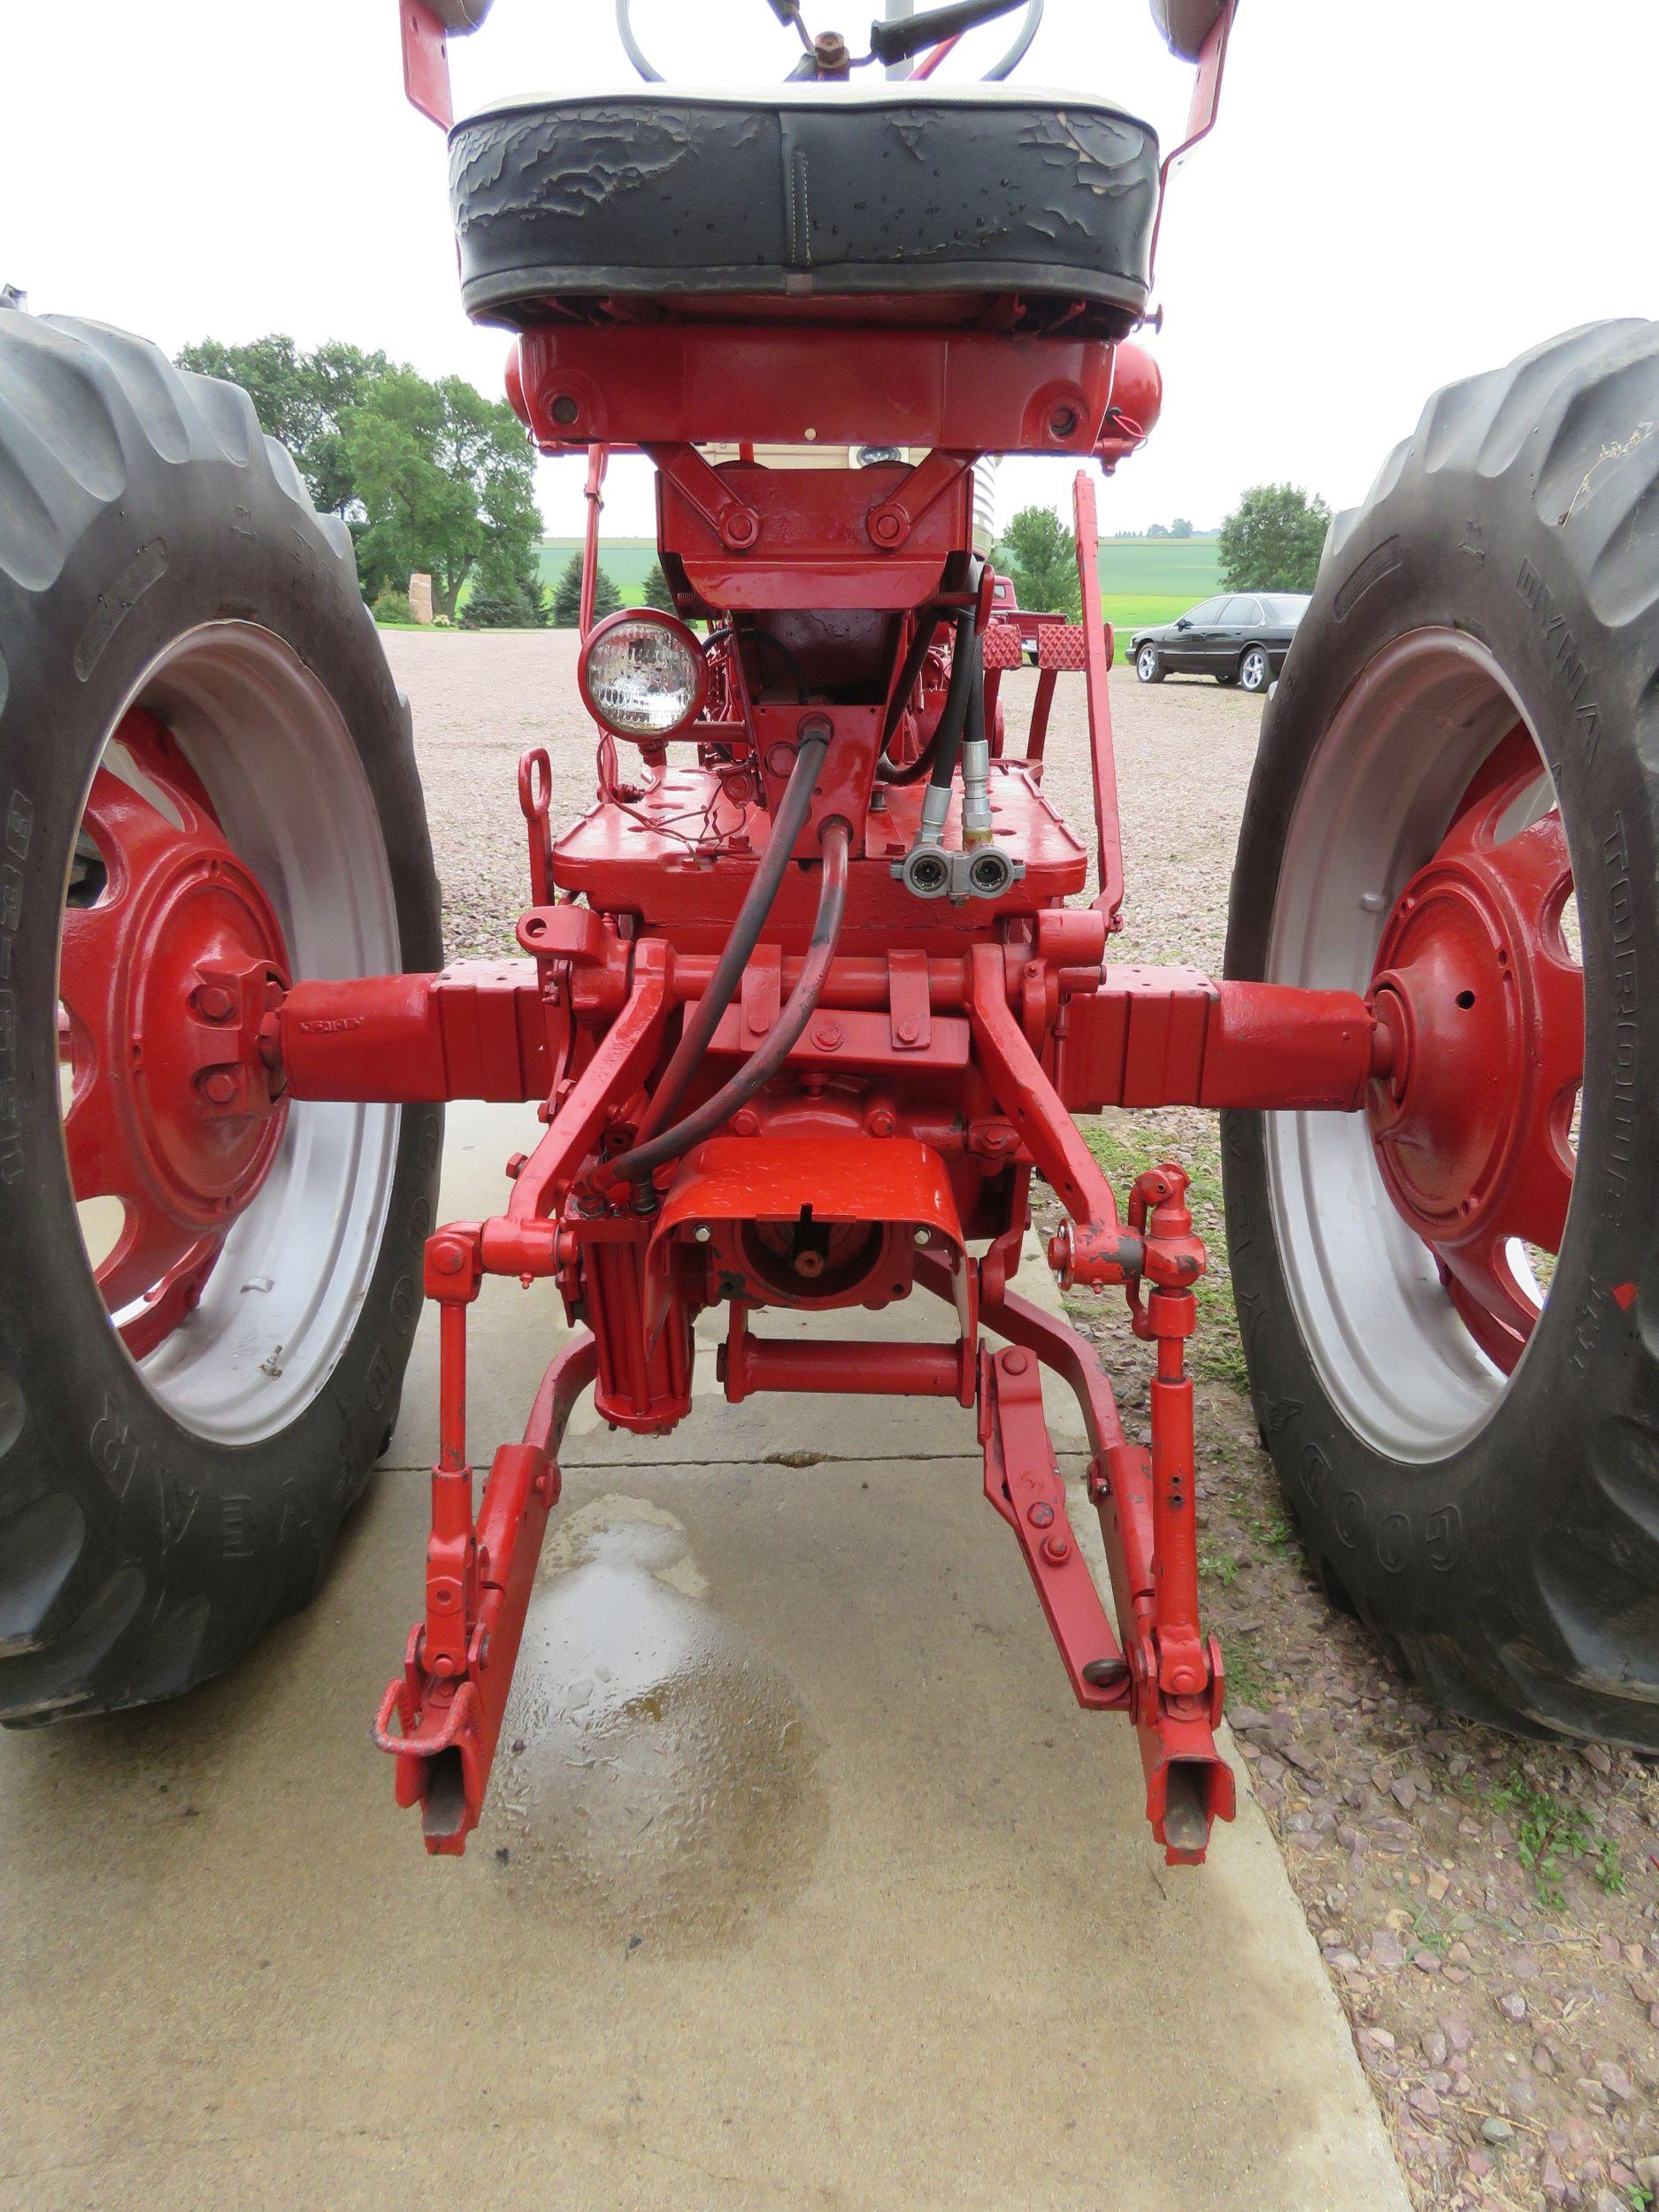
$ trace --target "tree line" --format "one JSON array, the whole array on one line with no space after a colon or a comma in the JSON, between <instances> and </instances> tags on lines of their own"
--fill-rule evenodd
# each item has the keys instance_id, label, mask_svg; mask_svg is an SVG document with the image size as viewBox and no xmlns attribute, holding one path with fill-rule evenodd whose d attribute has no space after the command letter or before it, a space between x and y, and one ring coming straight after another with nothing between
<instances>
[{"instance_id":1,"label":"tree line","mask_svg":"<svg viewBox=\"0 0 1659 2212\"><path fill-rule=\"evenodd\" d=\"M407 583L414 572L431 575L434 615L469 626L575 626L580 613L580 561L573 557L549 596L540 578L538 552L543 525L534 494L534 450L506 402L488 400L459 376L431 380L384 354L336 341L304 351L287 334L273 334L242 345L206 338L180 350L179 367L232 380L248 392L263 430L288 449L317 509L341 516L352 534L362 591L381 618L408 620ZM621 604L613 580L600 572L596 604L602 614ZM660 569L647 586L655 603L669 603Z\"/></svg>"}]
</instances>

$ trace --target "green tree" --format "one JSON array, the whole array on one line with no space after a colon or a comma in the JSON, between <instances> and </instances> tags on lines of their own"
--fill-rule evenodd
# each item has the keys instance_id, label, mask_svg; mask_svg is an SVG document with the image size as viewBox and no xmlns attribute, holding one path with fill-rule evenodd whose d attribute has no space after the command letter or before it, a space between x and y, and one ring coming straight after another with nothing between
<instances>
[{"instance_id":1,"label":"green tree","mask_svg":"<svg viewBox=\"0 0 1659 2212\"><path fill-rule=\"evenodd\" d=\"M506 403L490 403L459 377L431 383L409 369L396 369L380 378L342 421L346 457L366 522L358 543L359 571L367 592L424 570L433 576L434 611L453 619L461 587L476 564L480 583L495 592L530 588L541 520L534 498L534 459L522 429Z\"/></svg>"},{"instance_id":2,"label":"green tree","mask_svg":"<svg viewBox=\"0 0 1659 2212\"><path fill-rule=\"evenodd\" d=\"M1080 593L1075 541L1053 509L1032 505L1018 511L1010 523L996 553L998 565L1010 577L1022 610L1063 613L1074 621L1080 614Z\"/></svg>"},{"instance_id":3,"label":"green tree","mask_svg":"<svg viewBox=\"0 0 1659 2212\"><path fill-rule=\"evenodd\" d=\"M558 580L554 595L552 621L555 628L579 628L583 563L581 553L572 553ZM618 610L622 603L619 591L602 565L596 573L595 596L595 620Z\"/></svg>"},{"instance_id":4,"label":"green tree","mask_svg":"<svg viewBox=\"0 0 1659 2212\"><path fill-rule=\"evenodd\" d=\"M659 558L653 563L645 580L642 603L650 608L670 613L675 612L674 601Z\"/></svg>"},{"instance_id":5,"label":"green tree","mask_svg":"<svg viewBox=\"0 0 1659 2212\"><path fill-rule=\"evenodd\" d=\"M463 628L526 628L545 626L548 618L547 600L539 580L532 579L527 585L511 581L499 583L480 576L470 593L458 618Z\"/></svg>"},{"instance_id":6,"label":"green tree","mask_svg":"<svg viewBox=\"0 0 1659 2212\"><path fill-rule=\"evenodd\" d=\"M1323 499L1289 484L1262 485L1247 490L1222 526L1218 548L1220 582L1225 590L1311 591L1331 513Z\"/></svg>"},{"instance_id":7,"label":"green tree","mask_svg":"<svg viewBox=\"0 0 1659 2212\"><path fill-rule=\"evenodd\" d=\"M309 353L301 352L289 334L273 334L242 345L229 345L211 338L183 348L177 359L180 368L232 380L248 391L263 430L290 450L317 507L352 518L357 503L344 444L343 418L349 410L364 403L373 383L393 366L382 352L367 353L343 342L330 342Z\"/></svg>"},{"instance_id":8,"label":"green tree","mask_svg":"<svg viewBox=\"0 0 1659 2212\"><path fill-rule=\"evenodd\" d=\"M1170 530L1171 536L1176 539L1189 539L1194 535L1194 525L1189 518L1178 517L1172 521Z\"/></svg>"},{"instance_id":9,"label":"green tree","mask_svg":"<svg viewBox=\"0 0 1659 2212\"><path fill-rule=\"evenodd\" d=\"M1165 540L1172 535L1171 529L1160 523L1156 523L1148 526L1146 535L1148 540Z\"/></svg>"}]
</instances>

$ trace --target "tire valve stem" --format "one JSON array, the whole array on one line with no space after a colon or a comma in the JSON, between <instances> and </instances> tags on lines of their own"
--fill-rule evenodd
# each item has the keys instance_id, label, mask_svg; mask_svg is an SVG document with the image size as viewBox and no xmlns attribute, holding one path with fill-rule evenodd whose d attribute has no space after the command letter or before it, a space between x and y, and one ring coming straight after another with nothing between
<instances>
[{"instance_id":1,"label":"tire valve stem","mask_svg":"<svg viewBox=\"0 0 1659 2212\"><path fill-rule=\"evenodd\" d=\"M280 1377L283 1371L284 1363L282 1359L283 1345L280 1342L275 1345L265 1360L260 1363L261 1371L273 1379Z\"/></svg>"}]
</instances>

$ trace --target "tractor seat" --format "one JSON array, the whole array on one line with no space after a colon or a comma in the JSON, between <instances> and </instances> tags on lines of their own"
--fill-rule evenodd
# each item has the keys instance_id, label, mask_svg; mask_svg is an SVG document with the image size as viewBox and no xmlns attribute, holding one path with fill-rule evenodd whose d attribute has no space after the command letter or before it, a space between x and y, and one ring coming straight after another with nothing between
<instances>
[{"instance_id":1,"label":"tractor seat","mask_svg":"<svg viewBox=\"0 0 1659 2212\"><path fill-rule=\"evenodd\" d=\"M799 86L754 93L664 93L657 88L511 102L459 122L451 134L450 188L466 311L474 319L514 327L647 316L742 318L827 313L867 321L1121 337L1145 311L1158 184L1158 145L1151 127L1095 98L997 87L860 89Z\"/></svg>"}]
</instances>

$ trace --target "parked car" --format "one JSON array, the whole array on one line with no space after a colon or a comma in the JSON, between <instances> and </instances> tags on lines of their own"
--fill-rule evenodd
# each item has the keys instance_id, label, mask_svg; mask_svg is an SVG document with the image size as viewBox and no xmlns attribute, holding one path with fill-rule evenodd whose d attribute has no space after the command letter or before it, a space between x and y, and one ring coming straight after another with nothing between
<instances>
[{"instance_id":1,"label":"parked car","mask_svg":"<svg viewBox=\"0 0 1659 2212\"><path fill-rule=\"evenodd\" d=\"M1296 626L1310 602L1307 595L1256 593L1223 595L1200 603L1170 624L1135 632L1131 641L1135 669L1141 682L1159 682L1166 673L1209 674L1225 686L1236 683L1251 694L1262 692L1279 674Z\"/></svg>"}]
</instances>

